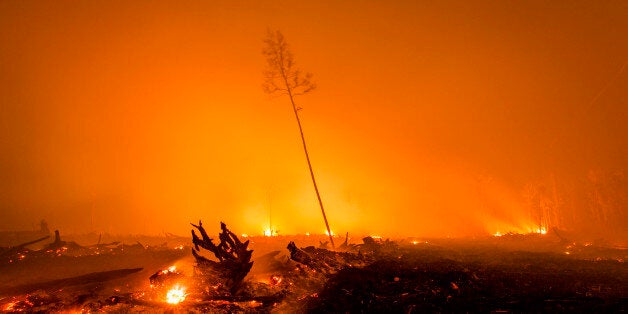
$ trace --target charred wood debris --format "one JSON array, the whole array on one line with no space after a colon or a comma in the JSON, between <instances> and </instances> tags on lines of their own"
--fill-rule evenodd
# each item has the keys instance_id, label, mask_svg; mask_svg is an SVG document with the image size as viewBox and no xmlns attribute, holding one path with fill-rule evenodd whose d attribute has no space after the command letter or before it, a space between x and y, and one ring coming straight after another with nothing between
<instances>
[{"instance_id":1,"label":"charred wood debris","mask_svg":"<svg viewBox=\"0 0 628 314\"><path fill-rule=\"evenodd\" d=\"M74 257L107 254L140 253L147 251L162 250L166 248L165 243L158 247L144 245L139 242L132 244L127 244L117 241L105 243L101 243L102 234L99 237L98 243L88 246L84 246L72 241L66 241L62 240L59 230L54 230L54 241L37 250L29 249L29 246L42 242L50 238L49 235L11 247L0 247L0 264L13 263L21 261L25 259L39 259L53 257L70 256Z\"/></svg>"},{"instance_id":2,"label":"charred wood debris","mask_svg":"<svg viewBox=\"0 0 628 314\"><path fill-rule=\"evenodd\" d=\"M628 278L623 259L612 261L577 261L562 255L488 249L478 246L449 249L416 241L408 243L364 237L361 244L349 244L349 234L336 251L329 250L326 241L317 246L298 247L294 241L288 242L286 255L277 250L255 258L256 267L264 269L263 275L250 274L253 264L250 240L243 241L221 221L218 238L211 238L200 220L191 231L191 251L194 262L192 274L186 274L173 266L147 275L142 268L120 268L40 282L0 287L0 311L10 312L91 311L151 311L178 308L190 312L230 313L235 312L445 312L472 311L487 312L499 310L513 311L582 310L622 311L626 309L626 282ZM44 266L53 259L136 254L148 254L154 258L175 261L189 254L179 249L176 254L157 255L169 251L163 247L150 247L138 243L130 245L113 242L82 246L74 242L62 240L59 232L55 231L54 240L37 251L26 247L48 240L48 236L7 248L0 248L0 267L18 264L26 260L40 260ZM127 280L133 278L150 282L150 290L106 290L105 282ZM164 299L167 291L182 281L187 284L186 299L175 305L167 304ZM560 235L560 246L570 244L573 252L592 250L590 246L578 246ZM499 240L515 243L526 240L514 235ZM597 251L588 252L625 255L625 251Z\"/></svg>"},{"instance_id":3,"label":"charred wood debris","mask_svg":"<svg viewBox=\"0 0 628 314\"><path fill-rule=\"evenodd\" d=\"M348 244L348 234L343 244L335 251L328 250L325 242L321 242L318 248L311 246L300 248L292 241L288 244L289 259L278 258L280 251L274 251L257 258L263 267L272 273L267 281L255 282L245 280L253 265L252 256L253 250L249 249L250 240L242 241L222 221L216 243L208 234L200 220L198 224L193 224L191 250L195 263L188 294L195 296L192 308L201 311L236 311L250 309L265 312L285 301L299 302L323 288L324 284L330 276L345 268L364 266L374 261L376 255L394 247L394 242L377 242L368 236L361 245ZM123 304L127 306L152 308L165 305L153 298L158 293L130 293L108 296L84 295L68 300L59 294L64 288L68 294L73 286L80 288L90 284L101 284L140 272L142 267L90 273L83 275L40 282L17 285L0 288L0 305L7 311L41 311L60 310L78 306L88 310L107 310L107 307ZM0 248L0 263L7 265L18 263L26 259L31 261L40 260L44 264L51 258L75 258L89 256L146 252L157 250L139 243L128 245L117 242L101 243L101 238L95 245L83 246L71 241L63 241L58 230L54 234L54 240L38 250L30 250L28 246L48 240L48 236L7 248ZM187 276L173 267L155 272L148 278L151 288L161 293Z\"/></svg>"}]
</instances>

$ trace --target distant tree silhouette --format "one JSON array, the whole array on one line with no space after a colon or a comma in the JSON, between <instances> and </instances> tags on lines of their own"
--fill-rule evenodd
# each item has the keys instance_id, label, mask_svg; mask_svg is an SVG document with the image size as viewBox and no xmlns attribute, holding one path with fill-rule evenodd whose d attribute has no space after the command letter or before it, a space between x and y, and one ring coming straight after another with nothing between
<instances>
[{"instance_id":1,"label":"distant tree silhouette","mask_svg":"<svg viewBox=\"0 0 628 314\"><path fill-rule=\"evenodd\" d=\"M332 235L315 178L306 144L302 127L299 115L301 108L297 106L294 100L296 96L305 94L315 89L316 85L311 81L312 73L303 73L295 67L294 58L281 31L273 31L269 30L265 39L263 53L267 61L267 68L264 72L264 81L263 88L266 93L271 94L282 94L288 96L297 122L306 159L313 184L328 234L333 248L335 248Z\"/></svg>"}]
</instances>

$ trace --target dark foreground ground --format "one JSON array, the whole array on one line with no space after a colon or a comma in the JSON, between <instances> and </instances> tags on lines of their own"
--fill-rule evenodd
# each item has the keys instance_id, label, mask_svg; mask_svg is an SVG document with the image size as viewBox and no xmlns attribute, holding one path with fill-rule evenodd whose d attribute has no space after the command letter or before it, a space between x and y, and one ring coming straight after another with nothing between
<instances>
[{"instance_id":1,"label":"dark foreground ground","mask_svg":"<svg viewBox=\"0 0 628 314\"><path fill-rule=\"evenodd\" d=\"M318 243L325 238L298 236L293 237L251 238L254 266L238 296L218 295L208 298L207 292L192 284L194 280L193 262L187 238L152 239L162 244L148 245L152 240L144 239L142 245L122 247L118 244L105 249L81 251L74 255L68 250L46 254L26 251L23 258L3 259L0 265L0 310L7 312L98 312L303 312L326 313L364 312L383 313L466 312L625 312L628 308L628 270L625 263L628 250L604 244L567 242L551 236L513 236L476 239L407 239L396 241L376 241L375 247L353 246L350 250L357 262L350 264L332 252L316 251L328 258L337 258L338 262L333 267L315 269L291 260L285 246L293 240L300 248ZM185 301L176 305L165 303L165 290L151 287L147 277L171 265L176 265L181 272L180 283L189 287Z\"/></svg>"},{"instance_id":2,"label":"dark foreground ground","mask_svg":"<svg viewBox=\"0 0 628 314\"><path fill-rule=\"evenodd\" d=\"M588 261L578 260L555 253L547 253L490 251L478 254L471 249L453 258L436 249L424 248L406 251L397 258L385 258L363 268L343 270L331 278L315 300L310 299L305 309L315 312L394 312L398 313L451 312L491 312L495 311L518 312L554 312L559 311L600 312L625 312L628 300L627 289L628 278L625 264L615 261Z\"/></svg>"}]
</instances>

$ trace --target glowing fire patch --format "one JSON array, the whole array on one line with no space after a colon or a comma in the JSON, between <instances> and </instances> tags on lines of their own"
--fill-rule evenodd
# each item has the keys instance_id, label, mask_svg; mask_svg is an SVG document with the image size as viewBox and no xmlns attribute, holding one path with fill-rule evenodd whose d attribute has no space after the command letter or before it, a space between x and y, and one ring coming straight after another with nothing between
<instances>
[{"instance_id":1,"label":"glowing fire patch","mask_svg":"<svg viewBox=\"0 0 628 314\"><path fill-rule=\"evenodd\" d=\"M263 235L268 237L277 236L278 234L277 229L267 228L263 230Z\"/></svg>"},{"instance_id":2,"label":"glowing fire patch","mask_svg":"<svg viewBox=\"0 0 628 314\"><path fill-rule=\"evenodd\" d=\"M178 304L183 301L184 301L187 295L185 291L186 291L185 287L181 287L177 284L167 292L166 297L166 302L170 304Z\"/></svg>"},{"instance_id":3,"label":"glowing fire patch","mask_svg":"<svg viewBox=\"0 0 628 314\"><path fill-rule=\"evenodd\" d=\"M328 236L330 235L328 231L326 230L325 229L324 234ZM332 229L331 232L331 236L335 236L336 235Z\"/></svg>"},{"instance_id":4,"label":"glowing fire patch","mask_svg":"<svg viewBox=\"0 0 628 314\"><path fill-rule=\"evenodd\" d=\"M279 285L282 281L282 277L277 275L272 275L270 278L270 284L273 286Z\"/></svg>"},{"instance_id":5,"label":"glowing fire patch","mask_svg":"<svg viewBox=\"0 0 628 314\"><path fill-rule=\"evenodd\" d=\"M14 311L15 309L16 302L11 302L7 304L6 303L5 309L4 307L3 311Z\"/></svg>"}]
</instances>

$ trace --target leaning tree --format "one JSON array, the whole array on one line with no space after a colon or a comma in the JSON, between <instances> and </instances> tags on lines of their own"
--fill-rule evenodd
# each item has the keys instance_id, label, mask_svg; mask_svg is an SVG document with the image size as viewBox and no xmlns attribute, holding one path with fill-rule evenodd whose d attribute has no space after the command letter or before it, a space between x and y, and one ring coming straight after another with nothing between
<instances>
[{"instance_id":1,"label":"leaning tree","mask_svg":"<svg viewBox=\"0 0 628 314\"><path fill-rule=\"evenodd\" d=\"M315 89L316 85L311 81L312 73L303 73L295 66L293 54L289 49L286 41L283 35L280 31L269 31L264 41L265 45L263 53L267 61L267 68L264 72L265 80L263 86L264 91L269 94L278 94L287 95L290 101L297 123L311 178L328 234L333 248L335 248L332 235L315 178L306 144L299 114L300 107L297 106L294 100L296 96L303 95Z\"/></svg>"}]
</instances>

